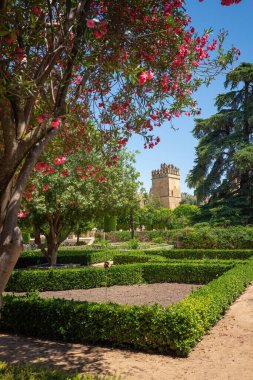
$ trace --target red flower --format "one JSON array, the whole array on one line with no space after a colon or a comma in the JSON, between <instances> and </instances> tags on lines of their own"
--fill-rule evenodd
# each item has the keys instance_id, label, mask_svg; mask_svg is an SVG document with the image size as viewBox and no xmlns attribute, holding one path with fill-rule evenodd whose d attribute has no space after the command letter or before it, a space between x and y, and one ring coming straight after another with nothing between
<instances>
[{"instance_id":1,"label":"red flower","mask_svg":"<svg viewBox=\"0 0 253 380\"><path fill-rule=\"evenodd\" d=\"M57 119L52 120L51 125L54 129L58 129L60 124L60 118L55 118Z\"/></svg>"},{"instance_id":2,"label":"red flower","mask_svg":"<svg viewBox=\"0 0 253 380\"><path fill-rule=\"evenodd\" d=\"M60 165L65 163L66 161L66 157L63 156L55 158L54 163L56 165Z\"/></svg>"},{"instance_id":3,"label":"red flower","mask_svg":"<svg viewBox=\"0 0 253 380\"><path fill-rule=\"evenodd\" d=\"M93 29L95 26L95 21L93 19L89 19L88 21L87 19L86 25L88 28Z\"/></svg>"},{"instance_id":4,"label":"red flower","mask_svg":"<svg viewBox=\"0 0 253 380\"><path fill-rule=\"evenodd\" d=\"M17 217L20 218L25 218L29 212L27 211L29 210L24 210L19 212Z\"/></svg>"},{"instance_id":5,"label":"red flower","mask_svg":"<svg viewBox=\"0 0 253 380\"><path fill-rule=\"evenodd\" d=\"M40 16L42 13L41 9L37 7L36 7L34 4L31 8L33 12L36 16Z\"/></svg>"},{"instance_id":6,"label":"red flower","mask_svg":"<svg viewBox=\"0 0 253 380\"><path fill-rule=\"evenodd\" d=\"M40 124L44 122L46 120L47 116L44 114L40 115L37 119L38 123L40 123Z\"/></svg>"}]
</instances>

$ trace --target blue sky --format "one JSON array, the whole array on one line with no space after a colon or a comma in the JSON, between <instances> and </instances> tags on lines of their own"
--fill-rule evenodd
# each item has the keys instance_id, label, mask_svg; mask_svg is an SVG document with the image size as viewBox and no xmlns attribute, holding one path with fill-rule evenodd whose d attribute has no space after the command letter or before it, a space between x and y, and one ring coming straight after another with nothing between
<instances>
[{"instance_id":1,"label":"blue sky","mask_svg":"<svg viewBox=\"0 0 253 380\"><path fill-rule=\"evenodd\" d=\"M193 190L188 188L185 182L187 174L193 167L197 142L192 136L191 132L194 125L193 117L182 117L177 119L173 123L177 130L172 130L168 125L161 127L157 133L162 140L154 149L146 150L143 149L143 140L137 136L132 139L128 146L129 150L134 150L138 149L141 153L137 155L136 169L141 173L141 180L148 191L151 186L151 170L159 168L162 162L171 163L180 168L181 176L181 191L186 192L193 193ZM222 28L229 32L226 42L224 46L229 48L233 45L241 50L241 55L239 60L234 64L234 68L239 62L253 62L253 34L252 27L253 5L253 0L242 0L241 4L227 7L220 5L220 0L205 0L201 3L196 0L186 0L187 11L192 17L192 24L199 33L208 27L213 27L213 38ZM199 105L202 110L201 117L208 117L217 111L214 106L214 100L217 94L224 92L223 84L225 77L225 72L216 78L208 88L204 87L200 88L195 95Z\"/></svg>"}]
</instances>

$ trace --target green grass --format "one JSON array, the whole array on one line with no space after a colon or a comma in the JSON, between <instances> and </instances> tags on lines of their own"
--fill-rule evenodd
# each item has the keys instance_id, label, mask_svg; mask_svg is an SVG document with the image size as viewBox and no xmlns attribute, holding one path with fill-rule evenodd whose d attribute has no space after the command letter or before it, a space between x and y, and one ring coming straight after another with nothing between
<instances>
[{"instance_id":1,"label":"green grass","mask_svg":"<svg viewBox=\"0 0 253 380\"><path fill-rule=\"evenodd\" d=\"M88 374L85 375L71 374L65 372L57 369L48 368L39 366L23 364L13 365L8 364L4 362L0 362L0 379L3 380L116 380L116 377L95 376Z\"/></svg>"}]
</instances>

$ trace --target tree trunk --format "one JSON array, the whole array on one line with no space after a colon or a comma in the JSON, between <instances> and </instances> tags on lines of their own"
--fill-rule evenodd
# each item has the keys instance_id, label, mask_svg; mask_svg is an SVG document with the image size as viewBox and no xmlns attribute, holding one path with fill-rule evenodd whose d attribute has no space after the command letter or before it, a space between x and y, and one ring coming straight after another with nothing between
<instances>
[{"instance_id":1,"label":"tree trunk","mask_svg":"<svg viewBox=\"0 0 253 380\"><path fill-rule=\"evenodd\" d=\"M131 210L130 213L130 224L131 234L131 238L134 239L134 232L135 234L134 227L134 223L133 214L133 210Z\"/></svg>"},{"instance_id":2,"label":"tree trunk","mask_svg":"<svg viewBox=\"0 0 253 380\"><path fill-rule=\"evenodd\" d=\"M14 183L13 178L7 185L4 192L2 192L0 201L1 203L0 232L1 233L0 240L0 299L17 261L23 248L22 235L17 223L18 214L22 197L22 194L25 188L28 179L41 153L50 139L50 134L44 139L40 141L40 143L36 144L27 156L23 165Z\"/></svg>"},{"instance_id":3,"label":"tree trunk","mask_svg":"<svg viewBox=\"0 0 253 380\"><path fill-rule=\"evenodd\" d=\"M57 262L57 258L59 245L58 240L58 232L52 220L50 223L50 229L49 234L47 237L47 245L48 243L47 255L49 259L49 263L51 267L56 266Z\"/></svg>"},{"instance_id":4,"label":"tree trunk","mask_svg":"<svg viewBox=\"0 0 253 380\"><path fill-rule=\"evenodd\" d=\"M40 232L40 228L39 230L38 226L34 225L34 234L35 240L34 238L34 243L40 247L42 243L41 241Z\"/></svg>"},{"instance_id":5,"label":"tree trunk","mask_svg":"<svg viewBox=\"0 0 253 380\"><path fill-rule=\"evenodd\" d=\"M11 186L8 186L4 195L1 200L1 224L0 229L1 233L0 240L0 307L2 303L2 294L5 288L18 259L23 248L22 234L20 230L17 225L17 215L19 207L21 194L15 191L12 197L10 193Z\"/></svg>"},{"instance_id":6,"label":"tree trunk","mask_svg":"<svg viewBox=\"0 0 253 380\"><path fill-rule=\"evenodd\" d=\"M80 234L79 230L76 235L77 236L76 243L78 245L80 241L81 232Z\"/></svg>"}]
</instances>

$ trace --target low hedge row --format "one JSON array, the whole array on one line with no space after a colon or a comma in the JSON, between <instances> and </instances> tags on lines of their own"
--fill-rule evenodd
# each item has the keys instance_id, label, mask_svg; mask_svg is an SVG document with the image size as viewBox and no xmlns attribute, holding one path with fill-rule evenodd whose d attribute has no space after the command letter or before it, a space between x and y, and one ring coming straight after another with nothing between
<instances>
[{"instance_id":1,"label":"low hedge row","mask_svg":"<svg viewBox=\"0 0 253 380\"><path fill-rule=\"evenodd\" d=\"M168 258L165 257L157 254L153 255L137 253L132 253L126 252L128 253L116 254L113 259L113 263L117 265L137 263L160 262L168 262Z\"/></svg>"},{"instance_id":2,"label":"low hedge row","mask_svg":"<svg viewBox=\"0 0 253 380\"><path fill-rule=\"evenodd\" d=\"M69 341L69 342L92 343L104 342L124 346L128 346L144 350L155 350L161 352L172 352L185 357L205 333L220 317L231 303L235 300L249 282L253 280L253 266L250 262L245 265L238 265L207 285L192 293L182 301L166 308L157 305L151 306L132 306L107 303L93 303L54 299L44 299L33 297L29 298L10 296L4 298L4 305L0 322L0 330L32 336ZM151 270L151 265L143 265L147 270Z\"/></svg>"},{"instance_id":3,"label":"low hedge row","mask_svg":"<svg viewBox=\"0 0 253 380\"><path fill-rule=\"evenodd\" d=\"M60 264L67 264L71 263L73 264L88 265L113 259L113 256L118 252L109 250L103 250L99 251L82 249L63 249L59 250L58 254L57 263ZM25 268L30 266L39 265L47 263L46 259L39 250L32 250L28 251L24 251L16 264L16 268Z\"/></svg>"},{"instance_id":4,"label":"low hedge row","mask_svg":"<svg viewBox=\"0 0 253 380\"><path fill-rule=\"evenodd\" d=\"M199 283L207 283L212 279L222 274L229 269L234 266L234 263L217 263L197 264L181 262L180 263L164 264L155 263L149 264L136 264L113 266L106 270L102 268L58 269L36 270L18 270L14 271L7 285L7 291L25 292L37 290L40 291L53 290L82 289L116 285L129 285L141 283L170 282Z\"/></svg>"},{"instance_id":5,"label":"low hedge row","mask_svg":"<svg viewBox=\"0 0 253 380\"><path fill-rule=\"evenodd\" d=\"M253 254L253 250L244 250L240 249L236 250L209 249L165 249L147 250L143 250L127 251L123 254L134 255L138 254L143 255L143 254L152 255L160 255L170 259L192 259L190 260L199 259L203 259L240 260L245 260L250 258ZM115 255L119 255L116 252Z\"/></svg>"},{"instance_id":6,"label":"low hedge row","mask_svg":"<svg viewBox=\"0 0 253 380\"><path fill-rule=\"evenodd\" d=\"M172 259L225 259L238 259L243 260L247 259L253 255L253 250L230 250L208 249L169 249L136 250L121 251L117 250L101 250L99 251L83 249L66 249L60 248L57 262L60 264L68 264L70 263L84 265L89 265L100 262L111 260L113 260L115 256L122 255L122 260L124 260L123 256L126 257L125 262L127 263L131 262L128 257L138 254L141 256L146 255L157 255ZM17 263L16 268L26 268L30 266L43 264L47 262L46 258L42 256L39 250L31 250L29 251L24 251ZM138 261L134 262L145 262L150 261L145 258L140 257ZM161 257L155 261L164 261Z\"/></svg>"},{"instance_id":7,"label":"low hedge row","mask_svg":"<svg viewBox=\"0 0 253 380\"><path fill-rule=\"evenodd\" d=\"M210 264L210 259L204 257L199 259L197 258L192 259L190 258L184 259L186 258L172 258L156 254L153 255L149 254L133 253L129 254L121 253L123 254L118 254L114 256L113 261L115 265L119 265L139 263L153 263L158 262L170 264L179 263L183 263L187 262L188 264L192 263L193 264ZM212 258L211 262L217 262L221 264L235 264L235 261L231 259L218 259ZM247 260L241 260L237 259L236 264L241 263L245 263Z\"/></svg>"}]
</instances>

